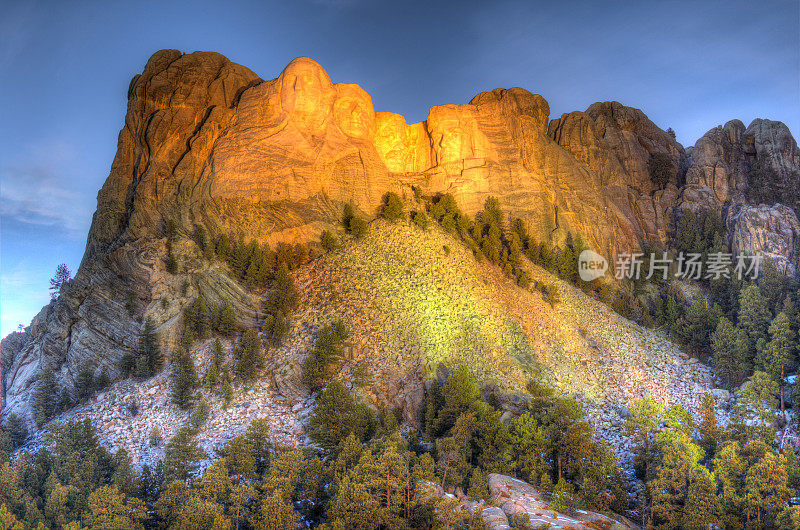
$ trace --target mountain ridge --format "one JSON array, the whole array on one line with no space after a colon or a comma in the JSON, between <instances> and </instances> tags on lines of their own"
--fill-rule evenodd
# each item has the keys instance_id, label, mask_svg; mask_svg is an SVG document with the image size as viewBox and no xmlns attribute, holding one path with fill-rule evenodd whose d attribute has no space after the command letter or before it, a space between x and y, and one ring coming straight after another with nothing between
<instances>
[{"instance_id":1,"label":"mountain ridge","mask_svg":"<svg viewBox=\"0 0 800 530\"><path fill-rule=\"evenodd\" d=\"M174 341L180 320L180 303L199 293L211 300L231 299L243 309L242 324L256 323L259 302L234 283L219 283L213 272L201 266L196 271L204 280L186 296L176 296L179 280L164 274L165 225L172 223L183 236L202 224L211 233L241 233L262 243L315 241L322 231L338 224L342 205L351 201L361 213L371 217L385 192L394 190L408 199L418 190L427 194L451 192L467 213L473 214L493 195L512 216L526 220L536 240L561 243L571 234L581 234L592 247L610 257L617 251L665 245L674 213L683 208L719 208L731 229L733 248L739 252L764 251L780 260L785 271L794 266L800 225L794 210L781 205L752 205L745 202L746 173L760 154L790 186L798 177L800 150L783 123L757 119L747 128L736 119L710 131L689 151L650 121L643 112L614 102L594 103L584 112L573 112L549 121L549 106L543 98L518 87L478 93L468 104L434 106L423 123L407 124L401 115L374 111L369 95L356 85L333 83L322 67L310 58L295 58L276 79L267 80L213 52L183 54L173 49L156 52L130 83L128 109L109 177L100 191L83 261L75 279L34 320L23 338L3 342L3 407L29 417L32 388L43 367L54 368L60 385L73 391L77 372L86 364L116 376L120 357L136 349L136 335L144 314L154 314L167 342ZM662 190L651 181L647 165L655 154L664 154L672 164L668 181ZM177 302L166 311L152 311L165 288ZM183 257L193 254L189 247L174 249Z\"/></svg>"}]
</instances>

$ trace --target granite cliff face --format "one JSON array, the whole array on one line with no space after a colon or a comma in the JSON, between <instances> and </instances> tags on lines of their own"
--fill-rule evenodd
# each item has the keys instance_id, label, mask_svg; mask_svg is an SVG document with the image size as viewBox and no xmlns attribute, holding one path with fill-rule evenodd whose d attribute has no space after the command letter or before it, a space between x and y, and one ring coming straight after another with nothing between
<instances>
[{"instance_id":1,"label":"granite cliff face","mask_svg":"<svg viewBox=\"0 0 800 530\"><path fill-rule=\"evenodd\" d=\"M195 225L203 225L212 233L242 234L263 243L316 241L322 230L338 222L344 203L350 201L367 216L374 214L383 194L393 190L410 198L412 185L427 194L450 192L469 214L480 210L487 196L497 196L506 212L526 219L534 237L559 244L570 233L580 235L603 254L665 243L675 206L721 208L732 229L734 248L742 251L767 250L791 263L796 257L798 217L789 207L769 206L748 209L743 198L745 175L756 155L763 152L784 179L797 179L800 156L796 143L782 123L756 119L748 128L736 120L707 133L693 149L685 149L638 110L614 102L594 103L584 112L572 112L550 121L547 101L519 87L479 93L468 104L433 106L425 122L408 125L402 115L374 111L370 96L357 85L334 83L320 65L307 57L293 60L276 79L267 80L215 53L165 50L155 53L130 83L126 118L109 176L100 193L83 261L75 279L35 319L24 335L3 343L3 385L8 409L29 417L32 386L44 366L53 367L61 385L72 390L75 376L85 364L115 374L120 358L134 347L143 316L155 320L162 340L173 341L183 303L201 293L209 300L233 300L243 323L258 321L258 302L219 269L204 263L191 243L176 248L183 268L177 276L164 273L164 223L173 221L182 235L189 236ZM648 176L647 162L656 153L667 154L675 170L666 189L657 189Z\"/></svg>"}]
</instances>

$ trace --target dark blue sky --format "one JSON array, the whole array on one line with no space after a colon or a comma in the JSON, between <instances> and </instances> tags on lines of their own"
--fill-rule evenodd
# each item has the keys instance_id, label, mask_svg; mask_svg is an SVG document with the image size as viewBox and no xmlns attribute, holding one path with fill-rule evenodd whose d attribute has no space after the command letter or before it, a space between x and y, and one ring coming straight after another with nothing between
<instances>
[{"instance_id":1,"label":"dark blue sky","mask_svg":"<svg viewBox=\"0 0 800 530\"><path fill-rule=\"evenodd\" d=\"M4 1L0 10L0 191L0 334L4 335L21 323L27 323L47 300L48 279L62 260L74 269L79 265L98 190L107 176L124 116L128 83L156 49L216 50L267 79L274 78L292 58L306 54L320 62L336 82L357 82L371 95L376 109L404 113L408 122L422 121L432 105L467 102L478 91L517 85L543 95L551 105L551 118L572 110L583 110L594 101L613 100L642 109L659 127L673 127L683 145L691 145L707 130L730 119L763 117L786 121L796 138L800 129L800 13L797 1L656 2L638 1L596 2L472 1L442 2L333 0L277 2L115 2L15 2Z\"/></svg>"}]
</instances>

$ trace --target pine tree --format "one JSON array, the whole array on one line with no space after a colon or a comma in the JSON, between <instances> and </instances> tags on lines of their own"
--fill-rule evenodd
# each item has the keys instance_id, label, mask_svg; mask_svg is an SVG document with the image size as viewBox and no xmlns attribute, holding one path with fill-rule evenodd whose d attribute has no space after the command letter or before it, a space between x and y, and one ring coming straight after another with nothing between
<instances>
[{"instance_id":1,"label":"pine tree","mask_svg":"<svg viewBox=\"0 0 800 530\"><path fill-rule=\"evenodd\" d=\"M740 431L739 435L745 439L760 439L770 443L774 440L775 432L773 426L775 419L775 415L773 411L778 405L777 395L780 389L779 385L766 373L757 371L750 377L734 407L731 420L733 428ZM746 420L756 420L750 423Z\"/></svg>"},{"instance_id":2,"label":"pine tree","mask_svg":"<svg viewBox=\"0 0 800 530\"><path fill-rule=\"evenodd\" d=\"M197 375L193 360L188 352L183 347L179 347L173 354L172 369L172 396L173 402L183 409L187 409L191 404L194 396L194 390L198 383Z\"/></svg>"},{"instance_id":3,"label":"pine tree","mask_svg":"<svg viewBox=\"0 0 800 530\"><path fill-rule=\"evenodd\" d=\"M544 293L546 300L550 303L551 307L555 307L555 305L561 303L561 299L559 287L556 283L549 283L545 288Z\"/></svg>"},{"instance_id":4,"label":"pine tree","mask_svg":"<svg viewBox=\"0 0 800 530\"><path fill-rule=\"evenodd\" d=\"M722 429L717 418L716 407L716 403L713 396L709 393L704 393L701 399L700 411L701 421L699 426L700 440L700 444L709 454L713 454L722 434Z\"/></svg>"},{"instance_id":5,"label":"pine tree","mask_svg":"<svg viewBox=\"0 0 800 530\"><path fill-rule=\"evenodd\" d=\"M263 475L269 465L272 446L270 435L271 430L269 422L265 419L257 418L252 421L248 427L245 435L252 448L255 464L256 474Z\"/></svg>"},{"instance_id":6,"label":"pine tree","mask_svg":"<svg viewBox=\"0 0 800 530\"><path fill-rule=\"evenodd\" d=\"M136 498L127 498L114 486L105 485L95 490L87 498L87 509L82 516L81 523L88 528L126 528L134 530L144 528L143 521L147 520L147 513L143 502Z\"/></svg>"},{"instance_id":7,"label":"pine tree","mask_svg":"<svg viewBox=\"0 0 800 530\"><path fill-rule=\"evenodd\" d=\"M785 467L787 472L787 483L790 488L797 489L800 484L800 462L791 444L786 444L783 453L786 459L786 463Z\"/></svg>"},{"instance_id":8,"label":"pine tree","mask_svg":"<svg viewBox=\"0 0 800 530\"><path fill-rule=\"evenodd\" d=\"M333 379L318 398L309 423L309 436L324 449L331 451L352 432L362 441L368 437L373 427L374 416L366 405L358 404L340 381Z\"/></svg>"},{"instance_id":9,"label":"pine tree","mask_svg":"<svg viewBox=\"0 0 800 530\"><path fill-rule=\"evenodd\" d=\"M768 373L782 385L786 365L794 360L796 352L795 332L787 315L781 311L773 320L769 328L770 341L759 354L757 361L757 368Z\"/></svg>"},{"instance_id":10,"label":"pine tree","mask_svg":"<svg viewBox=\"0 0 800 530\"><path fill-rule=\"evenodd\" d=\"M697 466L693 468L684 509L682 528L689 530L706 530L710 528L721 527L722 506L717 495L717 485L712 474L704 466Z\"/></svg>"},{"instance_id":11,"label":"pine tree","mask_svg":"<svg viewBox=\"0 0 800 530\"><path fill-rule=\"evenodd\" d=\"M550 508L566 515L573 515L577 506L576 502L574 486L562 477L558 482L555 487L552 494L552 499L550 503Z\"/></svg>"},{"instance_id":12,"label":"pine tree","mask_svg":"<svg viewBox=\"0 0 800 530\"><path fill-rule=\"evenodd\" d=\"M114 471L112 477L113 485L117 487L119 491L127 496L135 496L135 473L132 466L132 461L128 453L124 448L120 448L114 456Z\"/></svg>"},{"instance_id":13,"label":"pine tree","mask_svg":"<svg viewBox=\"0 0 800 530\"><path fill-rule=\"evenodd\" d=\"M786 410L783 397L784 380L786 366L795 360L797 350L796 335L788 316L782 312L775 317L769 328L770 342L758 353L757 364L780 384L780 403L781 411Z\"/></svg>"},{"instance_id":14,"label":"pine tree","mask_svg":"<svg viewBox=\"0 0 800 530\"><path fill-rule=\"evenodd\" d=\"M325 325L318 331L314 346L304 362L302 378L303 383L313 390L321 388L327 379L327 373L330 366L338 363L343 358L343 351L340 344L346 339L346 331L340 322L333 325Z\"/></svg>"},{"instance_id":15,"label":"pine tree","mask_svg":"<svg viewBox=\"0 0 800 530\"><path fill-rule=\"evenodd\" d=\"M381 216L387 220L394 221L405 218L405 214L403 210L403 204L401 199L397 193L391 192L386 194L381 211Z\"/></svg>"},{"instance_id":16,"label":"pine tree","mask_svg":"<svg viewBox=\"0 0 800 530\"><path fill-rule=\"evenodd\" d=\"M791 491L788 487L788 477L785 466L786 462L784 455L778 455L768 451L759 461L748 470L746 481L746 497L748 509L748 521L754 513L759 524L762 522L765 514L775 516L786 507L786 503L791 495Z\"/></svg>"},{"instance_id":17,"label":"pine tree","mask_svg":"<svg viewBox=\"0 0 800 530\"><path fill-rule=\"evenodd\" d=\"M216 338L212 345L211 360L210 365L205 377L205 384L210 388L215 388L219 382L222 369L222 365L224 361L224 354L221 342Z\"/></svg>"},{"instance_id":18,"label":"pine tree","mask_svg":"<svg viewBox=\"0 0 800 530\"><path fill-rule=\"evenodd\" d=\"M292 503L284 501L284 495L279 490L262 499L260 509L255 518L253 525L256 530L292 530L296 529L300 520L299 516L294 510Z\"/></svg>"},{"instance_id":19,"label":"pine tree","mask_svg":"<svg viewBox=\"0 0 800 530\"><path fill-rule=\"evenodd\" d=\"M58 297L61 290L71 279L71 272L65 263L58 264L54 277L50 279L50 283L51 299L54 300Z\"/></svg>"},{"instance_id":20,"label":"pine tree","mask_svg":"<svg viewBox=\"0 0 800 530\"><path fill-rule=\"evenodd\" d=\"M234 356L236 359L236 374L239 379L245 382L252 382L257 378L264 364L264 359L261 347L261 342L256 331L248 328L243 334L234 351Z\"/></svg>"},{"instance_id":21,"label":"pine tree","mask_svg":"<svg viewBox=\"0 0 800 530\"><path fill-rule=\"evenodd\" d=\"M229 336L236 331L236 315L230 303L226 301L221 308L219 317L218 330L223 336Z\"/></svg>"},{"instance_id":22,"label":"pine tree","mask_svg":"<svg viewBox=\"0 0 800 530\"><path fill-rule=\"evenodd\" d=\"M776 519L776 530L795 530L800 528L800 506L793 506L783 510ZM2 520L1 516L0 520Z\"/></svg>"},{"instance_id":23,"label":"pine tree","mask_svg":"<svg viewBox=\"0 0 800 530\"><path fill-rule=\"evenodd\" d=\"M685 434L679 434L670 440L662 449L662 456L660 464L655 471L655 477L647 483L652 498L651 515L654 524L660 528L671 529L680 529L683 509L689 489L689 481L694 470L698 465L701 453L700 448L693 444Z\"/></svg>"},{"instance_id":24,"label":"pine tree","mask_svg":"<svg viewBox=\"0 0 800 530\"><path fill-rule=\"evenodd\" d=\"M183 426L177 432L166 446L164 463L166 476L168 481L176 480L185 482L190 476L196 472L200 460L205 457L205 453L199 446L195 437L195 431L187 426Z\"/></svg>"},{"instance_id":25,"label":"pine tree","mask_svg":"<svg viewBox=\"0 0 800 530\"><path fill-rule=\"evenodd\" d=\"M155 331L155 327L151 319L146 319L140 336L134 371L135 376L141 378L151 377L159 371L163 363L163 359Z\"/></svg>"},{"instance_id":26,"label":"pine tree","mask_svg":"<svg viewBox=\"0 0 800 530\"><path fill-rule=\"evenodd\" d=\"M483 500L488 501L490 496L486 475L478 468L474 468L470 477L469 489L467 491L467 495L471 498L477 500Z\"/></svg>"},{"instance_id":27,"label":"pine tree","mask_svg":"<svg viewBox=\"0 0 800 530\"><path fill-rule=\"evenodd\" d=\"M82 403L88 400L91 396L94 390L94 377L90 368L85 365L78 374L76 378L75 385L77 392L78 403Z\"/></svg>"},{"instance_id":28,"label":"pine tree","mask_svg":"<svg viewBox=\"0 0 800 530\"><path fill-rule=\"evenodd\" d=\"M539 490L541 494L544 498L551 498L554 489L554 485L549 471L542 474L539 484Z\"/></svg>"},{"instance_id":29,"label":"pine tree","mask_svg":"<svg viewBox=\"0 0 800 530\"><path fill-rule=\"evenodd\" d=\"M13 450L21 446L28 436L28 431L23 420L13 412L7 415L5 424L3 427L3 431L7 434L12 450Z\"/></svg>"},{"instance_id":30,"label":"pine tree","mask_svg":"<svg viewBox=\"0 0 800 530\"><path fill-rule=\"evenodd\" d=\"M712 340L712 334L716 327L719 320L721 311L717 307L713 308L709 308L703 296L699 295L694 297L691 305L686 311L685 316L679 321L678 332L677 334L681 342L687 346L695 357L699 357L700 352L706 350L710 347Z\"/></svg>"},{"instance_id":31,"label":"pine tree","mask_svg":"<svg viewBox=\"0 0 800 530\"><path fill-rule=\"evenodd\" d=\"M192 429L199 430L207 420L210 412L210 407L205 398L201 398L199 402L195 404L189 417L188 424Z\"/></svg>"},{"instance_id":32,"label":"pine tree","mask_svg":"<svg viewBox=\"0 0 800 530\"><path fill-rule=\"evenodd\" d=\"M725 317L721 317L711 338L712 351L713 351L716 370L729 387L735 387L742 383L751 369L749 348L747 334L743 329L736 327Z\"/></svg>"},{"instance_id":33,"label":"pine tree","mask_svg":"<svg viewBox=\"0 0 800 530\"><path fill-rule=\"evenodd\" d=\"M350 478L346 476L340 482L337 492L331 500L328 511L328 517L334 528L344 528L356 530L371 530L379 527L379 523L374 516L380 511L380 504L368 491L364 484L357 482L352 482Z\"/></svg>"},{"instance_id":34,"label":"pine tree","mask_svg":"<svg viewBox=\"0 0 800 530\"><path fill-rule=\"evenodd\" d=\"M234 396L234 392L233 387L231 382L231 378L227 368L224 368L221 377L221 394L223 398L226 409L232 401Z\"/></svg>"},{"instance_id":35,"label":"pine tree","mask_svg":"<svg viewBox=\"0 0 800 530\"><path fill-rule=\"evenodd\" d=\"M24 524L18 520L13 513L9 511L5 503L0 505L0 528L7 530L24 530Z\"/></svg>"},{"instance_id":36,"label":"pine tree","mask_svg":"<svg viewBox=\"0 0 800 530\"><path fill-rule=\"evenodd\" d=\"M34 417L37 425L41 427L54 416L57 410L59 398L57 382L53 370L48 367L41 372L36 388L33 395L33 407Z\"/></svg>"},{"instance_id":37,"label":"pine tree","mask_svg":"<svg viewBox=\"0 0 800 530\"><path fill-rule=\"evenodd\" d=\"M749 339L751 354L755 353L755 347L760 340L767 340L768 336L768 328L772 317L766 300L757 285L750 285L741 290L739 300L739 325L746 333Z\"/></svg>"}]
</instances>

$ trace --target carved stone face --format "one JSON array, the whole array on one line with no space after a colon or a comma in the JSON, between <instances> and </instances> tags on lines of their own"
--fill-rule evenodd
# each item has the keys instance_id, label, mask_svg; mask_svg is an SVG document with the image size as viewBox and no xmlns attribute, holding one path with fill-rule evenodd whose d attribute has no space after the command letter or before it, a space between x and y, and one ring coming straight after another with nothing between
<instances>
[{"instance_id":1,"label":"carved stone face","mask_svg":"<svg viewBox=\"0 0 800 530\"><path fill-rule=\"evenodd\" d=\"M361 139L373 139L375 132L375 115L370 97L365 91L356 85L348 84L336 84L337 98L334 104L334 120L336 124L343 132L349 136Z\"/></svg>"},{"instance_id":2,"label":"carved stone face","mask_svg":"<svg viewBox=\"0 0 800 530\"><path fill-rule=\"evenodd\" d=\"M300 129L308 132L313 135L324 133L324 126L332 108L332 103L335 96L335 91L327 74L319 64L309 58L298 58L291 62L280 76L281 88L281 105L283 109L297 125Z\"/></svg>"}]
</instances>

